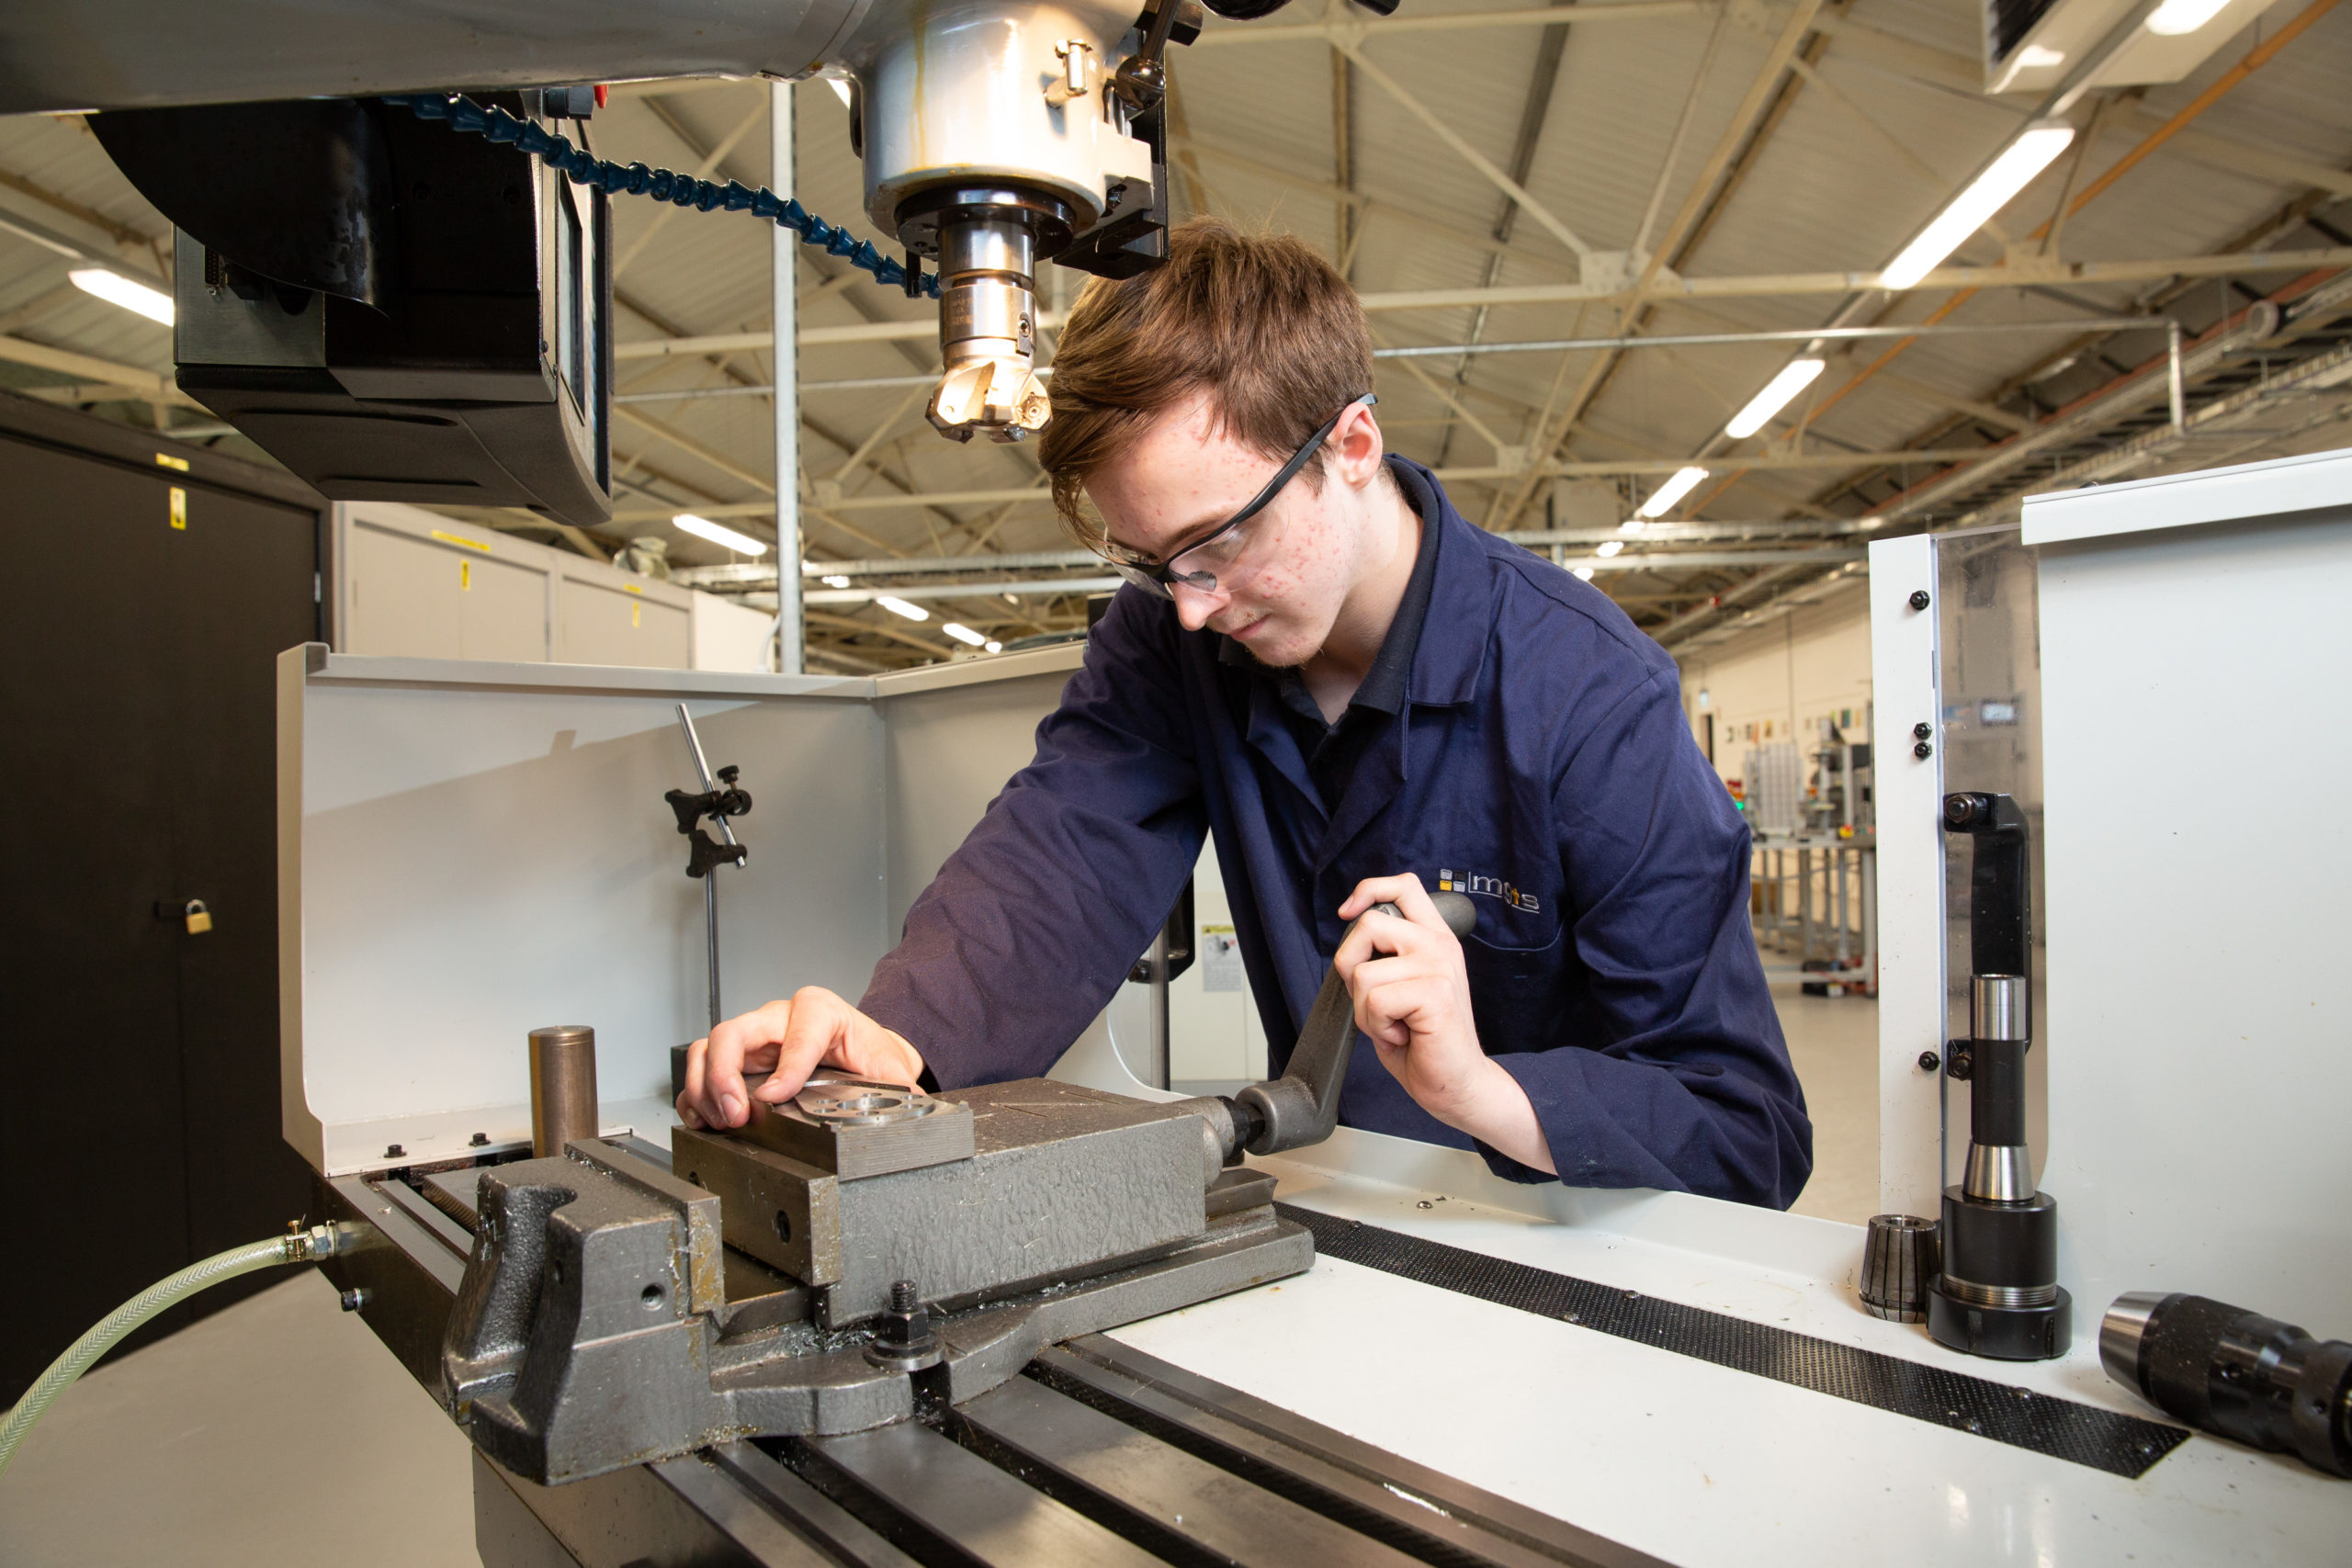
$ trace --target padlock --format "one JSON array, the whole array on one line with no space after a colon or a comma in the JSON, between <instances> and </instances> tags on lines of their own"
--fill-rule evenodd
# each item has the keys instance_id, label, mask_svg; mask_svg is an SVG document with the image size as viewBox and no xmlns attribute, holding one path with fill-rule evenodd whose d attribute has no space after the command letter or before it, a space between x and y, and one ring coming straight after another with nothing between
<instances>
[{"instance_id":1,"label":"padlock","mask_svg":"<svg viewBox=\"0 0 2352 1568\"><path fill-rule=\"evenodd\" d=\"M203 899L189 899L186 904L183 911L187 933L193 935L209 932L212 927L212 918Z\"/></svg>"}]
</instances>

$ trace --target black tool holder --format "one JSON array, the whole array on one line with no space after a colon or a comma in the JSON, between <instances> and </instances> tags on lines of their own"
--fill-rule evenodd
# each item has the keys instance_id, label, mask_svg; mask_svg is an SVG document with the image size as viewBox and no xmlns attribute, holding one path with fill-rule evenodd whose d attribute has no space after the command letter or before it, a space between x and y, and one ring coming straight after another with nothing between
<instances>
[{"instance_id":1,"label":"black tool holder","mask_svg":"<svg viewBox=\"0 0 2352 1568\"><path fill-rule=\"evenodd\" d=\"M2071 1298L2056 1282L2057 1213L2054 1200L2036 1190L2027 1137L2025 1066L2030 1043L2030 832L2024 813L2008 795L1963 793L1945 797L1944 828L1972 838L1970 1036L1947 1050L1947 1072L1971 1084L1971 1140L1962 1184L1944 1189L1941 1204L1942 1271L1928 1288L1928 1327L1938 1342L1970 1354L2015 1360L2052 1359L2066 1353L2071 1338Z\"/></svg>"},{"instance_id":2,"label":"black tool holder","mask_svg":"<svg viewBox=\"0 0 2352 1568\"><path fill-rule=\"evenodd\" d=\"M715 871L721 865L741 866L746 861L747 848L737 840L728 820L748 815L752 804L751 795L737 785L740 769L729 764L712 773L686 705L677 705L679 721L703 790L697 794L672 788L663 797L675 815L679 833L690 839L690 856L685 874L703 883L707 922L708 975L708 1023L714 1028L722 1019L719 961L719 936ZM684 1046L673 1049L682 1058L673 1065L673 1077L682 1073ZM699 825L707 817L717 830L717 838Z\"/></svg>"}]
</instances>

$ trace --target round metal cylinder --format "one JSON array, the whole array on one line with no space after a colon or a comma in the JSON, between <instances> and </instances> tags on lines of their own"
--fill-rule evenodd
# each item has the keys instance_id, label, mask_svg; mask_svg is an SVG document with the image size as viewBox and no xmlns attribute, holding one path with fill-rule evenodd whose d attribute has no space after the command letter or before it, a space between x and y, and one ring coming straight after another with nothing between
<instances>
[{"instance_id":1,"label":"round metal cylinder","mask_svg":"<svg viewBox=\"0 0 2352 1568\"><path fill-rule=\"evenodd\" d=\"M1970 998L1971 1037L1977 1040L2026 1041L2030 1039L2030 993L2028 976L2005 975L1972 975Z\"/></svg>"},{"instance_id":2,"label":"round metal cylinder","mask_svg":"<svg viewBox=\"0 0 2352 1568\"><path fill-rule=\"evenodd\" d=\"M1943 1284L1948 1293L1973 1304L2004 1306L2033 1304L2050 1300L2056 1282L2056 1203L2037 1193L2027 1202L1995 1204L1969 1201L1958 1187L1945 1190L1941 1216Z\"/></svg>"},{"instance_id":3,"label":"round metal cylinder","mask_svg":"<svg viewBox=\"0 0 2352 1568\"><path fill-rule=\"evenodd\" d=\"M2036 1190L2030 1149L2026 1145L1972 1144L1968 1150L1962 1186L1968 1198L1989 1202L2022 1203L2032 1200Z\"/></svg>"},{"instance_id":4,"label":"round metal cylinder","mask_svg":"<svg viewBox=\"0 0 2352 1568\"><path fill-rule=\"evenodd\" d=\"M2128 1292L2118 1297L2102 1319L2098 1337L2100 1359L2108 1373L2118 1382L2143 1394L2147 1392L2142 1367L2142 1351L2152 1315L2169 1298L2163 1292Z\"/></svg>"},{"instance_id":5,"label":"round metal cylinder","mask_svg":"<svg viewBox=\"0 0 2352 1568\"><path fill-rule=\"evenodd\" d=\"M944 279L964 282L972 275L996 275L1025 284L1035 283L1035 241L1025 220L1010 217L1003 219L942 222L939 229L939 270Z\"/></svg>"},{"instance_id":6,"label":"round metal cylinder","mask_svg":"<svg viewBox=\"0 0 2352 1568\"><path fill-rule=\"evenodd\" d=\"M594 1139L598 1134L598 1097L594 1029L585 1025L548 1026L531 1031L528 1037L532 1102L533 1153L537 1157L560 1156L569 1142Z\"/></svg>"},{"instance_id":7,"label":"round metal cylinder","mask_svg":"<svg viewBox=\"0 0 2352 1568\"><path fill-rule=\"evenodd\" d=\"M1871 1218L1867 1228L1860 1295L1865 1306L1874 1316L1892 1321L1918 1322L1925 1318L1928 1283L1940 1272L1939 1228L1936 1223L1918 1216L1884 1213Z\"/></svg>"},{"instance_id":8,"label":"round metal cylinder","mask_svg":"<svg viewBox=\"0 0 2352 1568\"><path fill-rule=\"evenodd\" d=\"M1034 347L1034 299L1028 288L993 279L983 279L948 288L941 295L941 335L943 356L950 367L981 358L1008 357L1029 360Z\"/></svg>"}]
</instances>

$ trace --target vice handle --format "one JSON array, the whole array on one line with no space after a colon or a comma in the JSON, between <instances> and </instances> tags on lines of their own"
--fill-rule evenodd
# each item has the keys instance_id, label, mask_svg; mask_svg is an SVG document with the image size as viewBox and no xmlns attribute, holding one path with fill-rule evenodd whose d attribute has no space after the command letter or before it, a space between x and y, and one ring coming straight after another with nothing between
<instances>
[{"instance_id":1,"label":"vice handle","mask_svg":"<svg viewBox=\"0 0 2352 1568\"><path fill-rule=\"evenodd\" d=\"M1336 1128L1339 1103L1357 1033L1351 995L1335 967L1328 972L1281 1077L1242 1089L1233 1100L1237 1143L1252 1154L1267 1155L1319 1143ZM1466 895L1447 891L1432 895L1432 900L1449 929L1459 938L1468 935L1476 921L1476 907ZM1391 903L1376 904L1349 928L1349 934L1374 913L1403 920L1402 912Z\"/></svg>"}]
</instances>

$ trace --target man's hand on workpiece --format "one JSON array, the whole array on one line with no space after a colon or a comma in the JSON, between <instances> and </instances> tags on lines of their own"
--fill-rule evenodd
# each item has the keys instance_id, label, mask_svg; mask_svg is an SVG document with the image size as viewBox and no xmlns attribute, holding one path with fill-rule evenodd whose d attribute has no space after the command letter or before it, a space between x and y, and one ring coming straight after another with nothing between
<instances>
[{"instance_id":1,"label":"man's hand on workpiece","mask_svg":"<svg viewBox=\"0 0 2352 1568\"><path fill-rule=\"evenodd\" d=\"M923 1071L922 1058L902 1036L878 1024L831 990L807 986L787 1001L779 1000L725 1021L690 1046L684 1089L676 1104L681 1119L689 1128L741 1126L749 1118L752 1100L771 1105L793 1097L820 1066L832 1066L855 1076L883 1082L915 1086ZM744 1072L770 1072L767 1081L747 1091Z\"/></svg>"},{"instance_id":2,"label":"man's hand on workpiece","mask_svg":"<svg viewBox=\"0 0 2352 1568\"><path fill-rule=\"evenodd\" d=\"M1334 955L1334 967L1349 988L1358 1026L1373 1042L1382 1063L1415 1101L1442 1122L1485 1142L1523 1164L1546 1171L1556 1170L1527 1093L1510 1074L1487 1057L1476 1032L1463 949L1416 875L1365 878L1337 911L1342 919L1356 919L1378 903L1393 904L1405 915L1402 920L1379 915L1360 920Z\"/></svg>"}]
</instances>

